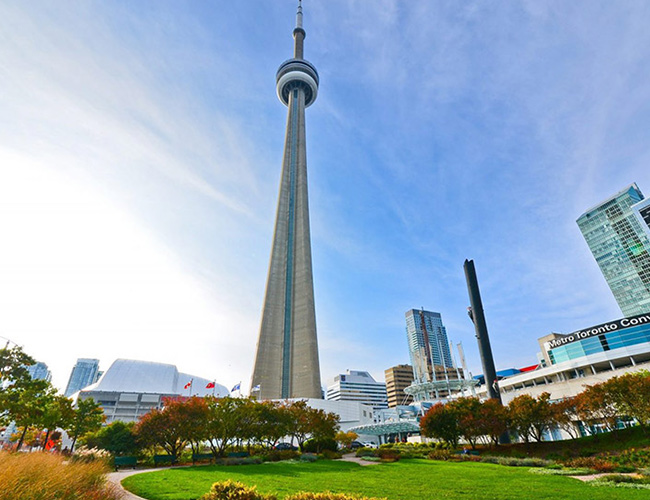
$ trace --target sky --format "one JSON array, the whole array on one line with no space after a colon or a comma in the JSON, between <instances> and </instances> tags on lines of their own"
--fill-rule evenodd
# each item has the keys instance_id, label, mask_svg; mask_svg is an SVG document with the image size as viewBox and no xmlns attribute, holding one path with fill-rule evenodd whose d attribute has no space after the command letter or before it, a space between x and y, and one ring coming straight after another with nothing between
<instances>
[{"instance_id":1,"label":"sky","mask_svg":"<svg viewBox=\"0 0 650 500\"><path fill-rule=\"evenodd\" d=\"M481 373L462 265L466 258L475 262L497 369L534 365L540 337L551 332L567 333L623 316L574 222L587 209L634 182L650 195L650 4L645 1L494 1L304 0L305 56L320 72L319 96L306 113L312 251L322 384L348 369L367 370L380 381L386 368L408 361L404 313L419 307L440 312L452 342L462 343L471 373ZM52 369L54 384L63 390L77 357L98 358L104 371L118 357L176 364L180 370L230 386L240 382L247 393L255 355L278 192L287 111L275 95L275 70L292 55L295 0L199 1L102 1L4 0L0 2L0 311L0 333Z\"/></svg>"}]
</instances>

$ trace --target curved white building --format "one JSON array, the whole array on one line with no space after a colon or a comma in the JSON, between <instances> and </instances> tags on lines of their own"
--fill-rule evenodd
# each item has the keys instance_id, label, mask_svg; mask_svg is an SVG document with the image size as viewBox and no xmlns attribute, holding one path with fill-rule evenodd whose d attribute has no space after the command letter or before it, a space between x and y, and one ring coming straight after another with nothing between
<instances>
[{"instance_id":1,"label":"curved white building","mask_svg":"<svg viewBox=\"0 0 650 500\"><path fill-rule=\"evenodd\" d=\"M118 420L127 422L134 421L154 408L161 408L165 397L184 397L213 395L219 397L229 396L229 390L222 385L201 377L179 372L175 365L135 360L117 359L96 383L81 390L75 397L84 400L91 397L101 405L108 423Z\"/></svg>"}]
</instances>

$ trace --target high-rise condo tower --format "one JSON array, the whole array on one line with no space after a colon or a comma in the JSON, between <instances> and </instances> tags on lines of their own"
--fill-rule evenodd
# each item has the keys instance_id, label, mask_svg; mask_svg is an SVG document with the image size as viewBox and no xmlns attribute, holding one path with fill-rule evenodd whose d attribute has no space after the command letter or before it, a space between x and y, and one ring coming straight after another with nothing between
<instances>
[{"instance_id":1,"label":"high-rise condo tower","mask_svg":"<svg viewBox=\"0 0 650 500\"><path fill-rule=\"evenodd\" d=\"M577 223L619 306L625 316L629 317L650 312L650 235L644 222L644 198L638 186L634 183L587 211L577 219Z\"/></svg>"},{"instance_id":2,"label":"high-rise condo tower","mask_svg":"<svg viewBox=\"0 0 650 500\"><path fill-rule=\"evenodd\" d=\"M322 398L316 327L312 269L308 203L305 135L305 109L313 103L317 96L319 78L315 67L303 58L305 31L302 25L302 6L299 0L296 25L293 31L294 45L294 56L280 65L276 76L278 97L288 108L288 116L278 206L259 337L250 393L259 399L301 398Z\"/></svg>"}]
</instances>

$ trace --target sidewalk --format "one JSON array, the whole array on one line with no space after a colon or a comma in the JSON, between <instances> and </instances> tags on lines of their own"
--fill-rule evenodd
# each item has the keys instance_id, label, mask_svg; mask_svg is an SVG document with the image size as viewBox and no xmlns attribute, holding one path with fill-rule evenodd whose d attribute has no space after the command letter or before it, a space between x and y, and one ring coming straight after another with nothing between
<instances>
[{"instance_id":1,"label":"sidewalk","mask_svg":"<svg viewBox=\"0 0 650 500\"><path fill-rule=\"evenodd\" d=\"M115 484L123 493L123 500L145 500L143 498L133 494L124 489L121 484L121 481L125 478L132 475L160 470L165 470L163 469L136 469L134 470L124 470L107 474L107 480L111 483Z\"/></svg>"}]
</instances>

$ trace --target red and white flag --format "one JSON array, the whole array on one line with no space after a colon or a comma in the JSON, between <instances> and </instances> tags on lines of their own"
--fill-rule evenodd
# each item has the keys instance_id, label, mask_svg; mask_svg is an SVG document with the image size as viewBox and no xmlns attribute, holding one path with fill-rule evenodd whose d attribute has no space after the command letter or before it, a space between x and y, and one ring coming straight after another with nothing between
<instances>
[{"instance_id":1,"label":"red and white flag","mask_svg":"<svg viewBox=\"0 0 650 500\"><path fill-rule=\"evenodd\" d=\"M210 382L206 385L206 389L210 389L215 388L215 382Z\"/></svg>"},{"instance_id":2,"label":"red and white flag","mask_svg":"<svg viewBox=\"0 0 650 500\"><path fill-rule=\"evenodd\" d=\"M191 387L193 382L193 379L191 379L186 385L185 383L184 389L187 389Z\"/></svg>"}]
</instances>

